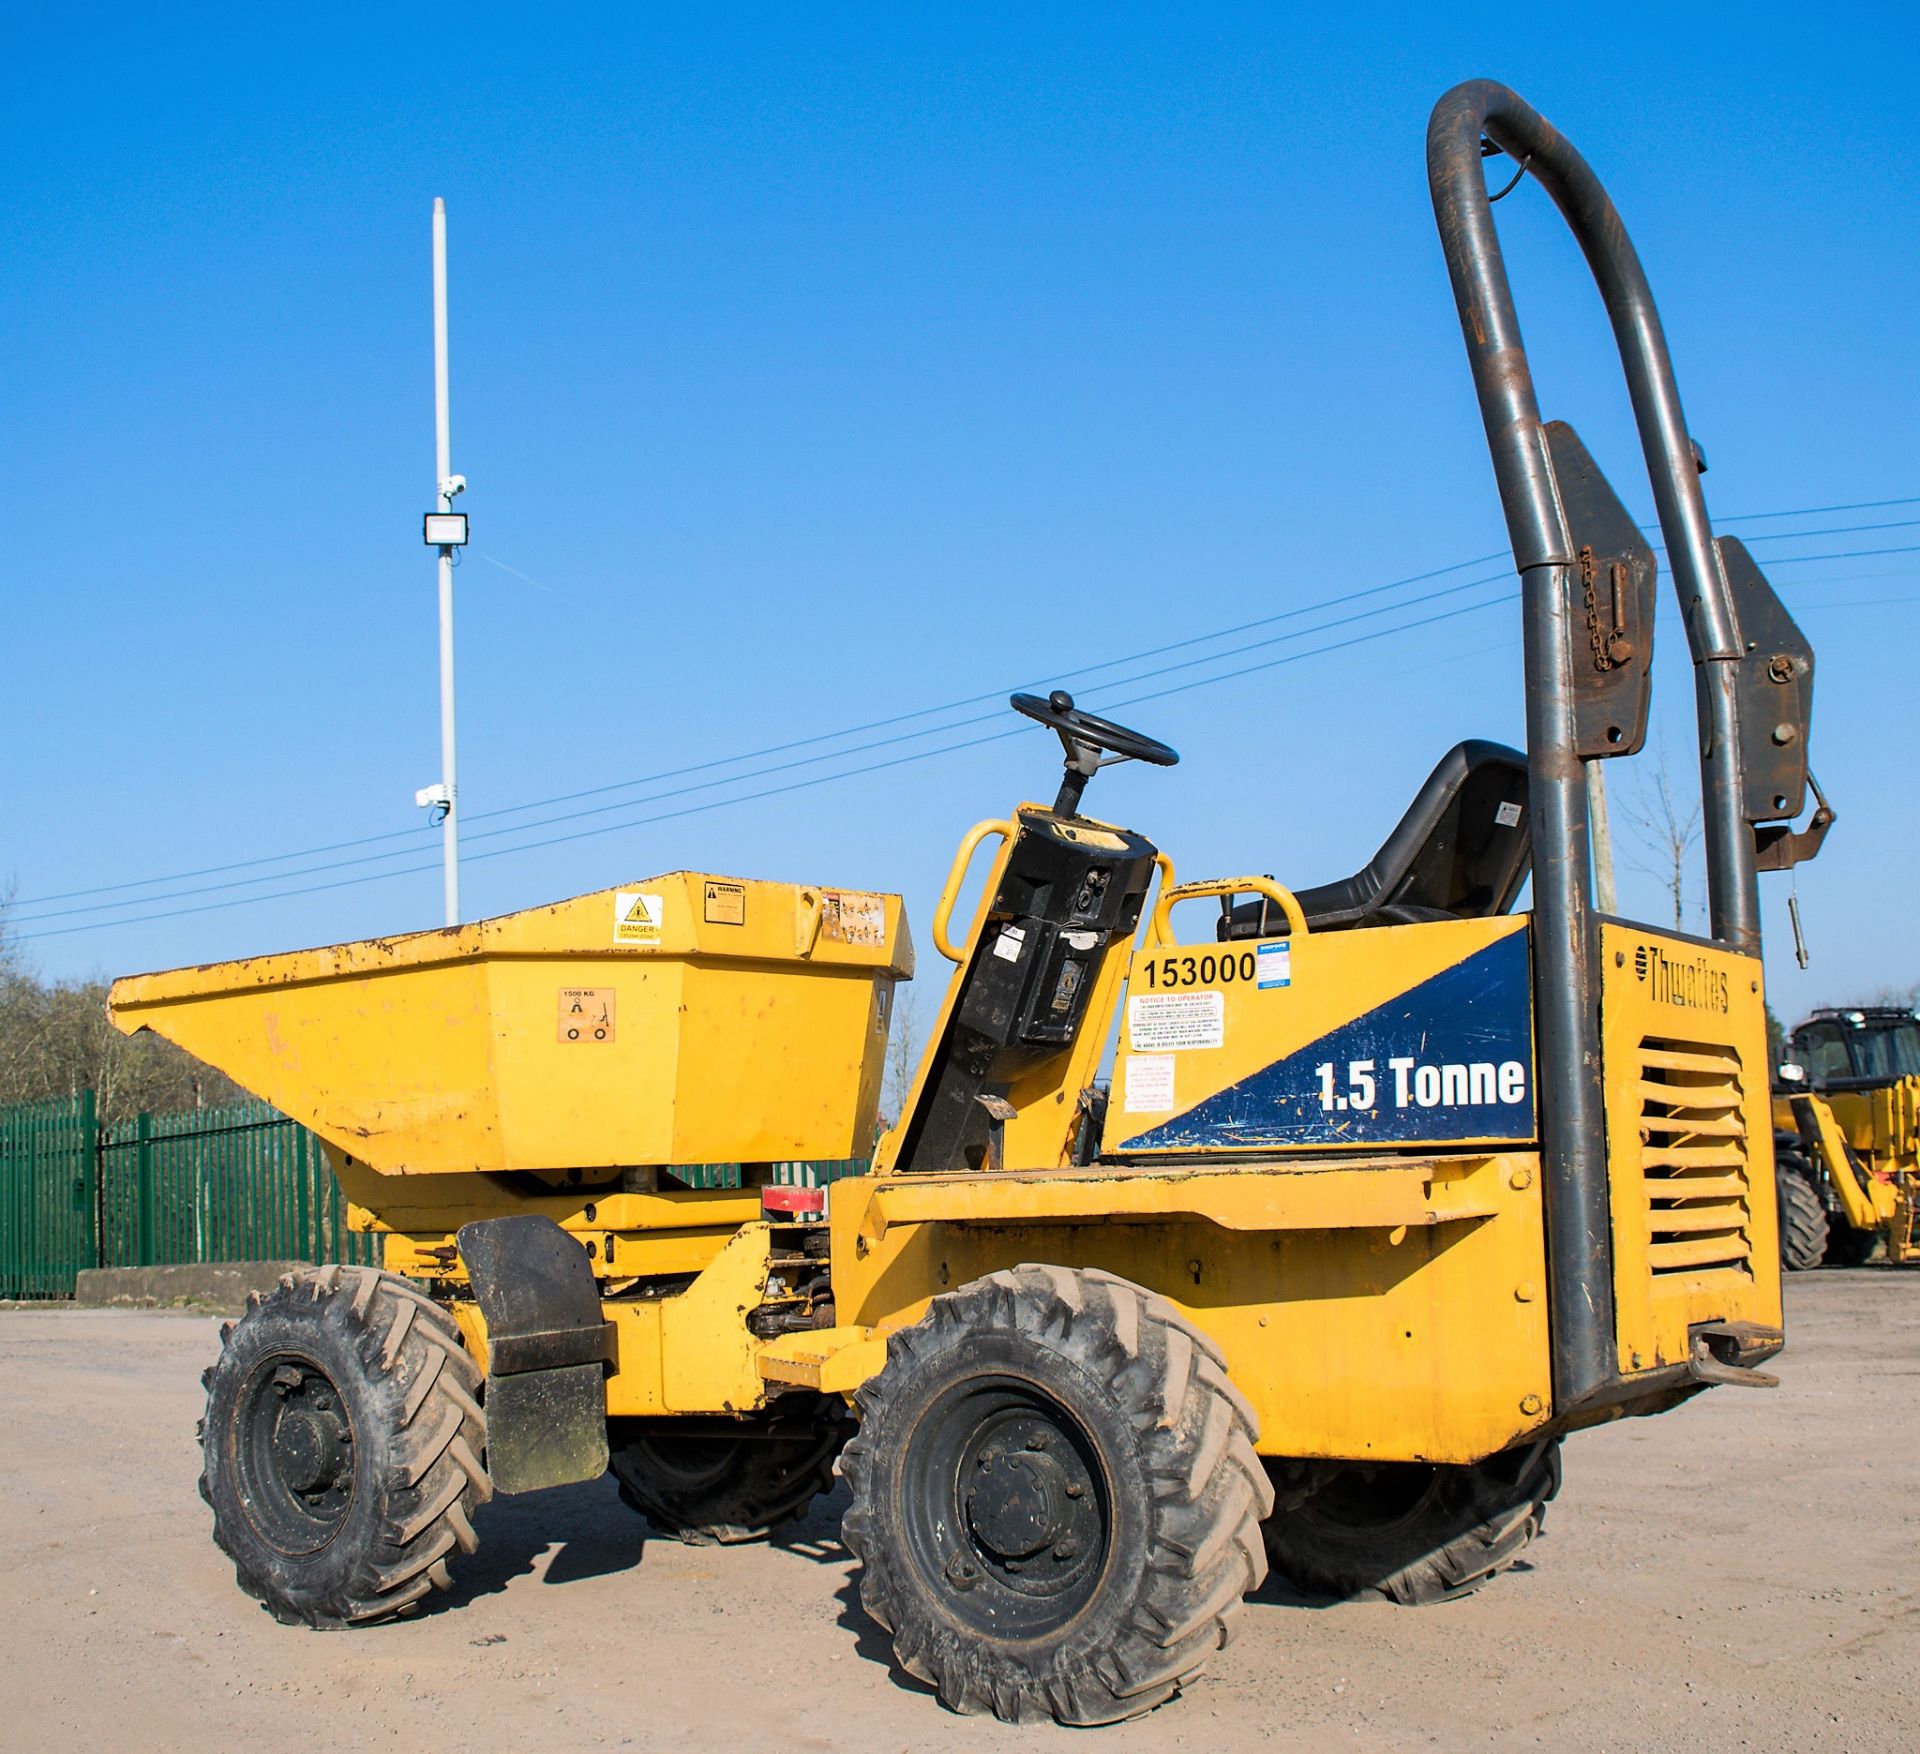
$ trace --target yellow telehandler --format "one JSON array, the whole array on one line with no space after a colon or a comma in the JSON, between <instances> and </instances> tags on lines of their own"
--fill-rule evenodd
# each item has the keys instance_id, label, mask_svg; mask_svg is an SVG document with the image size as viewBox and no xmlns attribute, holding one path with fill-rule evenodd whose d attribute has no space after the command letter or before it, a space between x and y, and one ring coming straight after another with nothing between
<instances>
[{"instance_id":1,"label":"yellow telehandler","mask_svg":"<svg viewBox=\"0 0 1920 1754\"><path fill-rule=\"evenodd\" d=\"M1528 753L1470 740L1447 751L1371 864L1346 879L1297 890L1260 874L1181 882L1153 840L1084 813L1085 787L1111 761L1174 765L1173 749L1052 694L1011 704L1060 739L1066 766L1052 803L1024 803L964 835L931 922L932 944L955 965L903 1113L864 1172L821 1189L782 1185L780 1164L859 1153L870 1139L893 990L914 959L896 896L681 872L471 926L120 980L111 1001L121 1028L160 1030L317 1131L361 1225L384 1233L386 1271L331 1266L285 1282L232 1328L206 1380L202 1489L242 1585L284 1621L339 1627L415 1609L476 1539L484 1499L612 1473L654 1524L696 1540L739 1540L794 1515L839 1467L864 1604L906 1669L955 1710L1096 1725L1148 1711L1198 1673L1272 1563L1308 1590L1430 1602L1475 1589L1526 1546L1559 1482L1561 1439L1596 1422L1668 1410L1712 1385L1758 1386L1783 1340L1756 876L1811 854L1818 834L1791 827L1803 804L1813 655L1743 547L1712 534L1657 312L1620 218L1586 162L1511 90L1483 81L1449 91L1430 119L1428 177L1522 588ZM1480 162L1503 151L1553 198L1587 254L1618 340L1696 672L1712 931L1699 939L1594 912L1584 764L1637 751L1649 711L1655 557L1571 429L1539 417ZM955 912L976 854L985 866L970 919ZM738 1187L703 1186L712 1164L738 1165Z\"/></svg>"},{"instance_id":2,"label":"yellow telehandler","mask_svg":"<svg viewBox=\"0 0 1920 1754\"><path fill-rule=\"evenodd\" d=\"M1907 1007L1869 1006L1817 1010L1791 1033L1786 1060L1778 1068L1774 1115L1783 1265L1796 1271L1825 1264L1858 1267L1879 1251L1890 1265L1920 1260L1915 1216L1920 1215L1920 1014Z\"/></svg>"}]
</instances>

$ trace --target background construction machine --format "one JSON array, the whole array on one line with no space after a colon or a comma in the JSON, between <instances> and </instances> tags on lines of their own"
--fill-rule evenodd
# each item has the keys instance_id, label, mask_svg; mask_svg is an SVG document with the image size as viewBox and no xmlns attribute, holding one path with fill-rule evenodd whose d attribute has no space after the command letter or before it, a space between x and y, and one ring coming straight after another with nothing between
<instances>
[{"instance_id":1,"label":"background construction machine","mask_svg":"<svg viewBox=\"0 0 1920 1754\"><path fill-rule=\"evenodd\" d=\"M1774 1105L1782 1259L1789 1269L1862 1265L1879 1249L1892 1265L1920 1260L1914 1225L1920 1202L1920 1014L1907 1007L1874 1006L1818 1010L1793 1030L1779 1076Z\"/></svg>"},{"instance_id":2,"label":"background construction machine","mask_svg":"<svg viewBox=\"0 0 1920 1754\"><path fill-rule=\"evenodd\" d=\"M1152 840L1081 813L1086 784L1110 760L1173 764L1171 748L1052 696L1012 704L1060 736L1067 767L1052 805L1026 803L964 836L931 927L955 967L904 1112L865 1173L821 1191L768 1185L777 1160L852 1153L869 1137L893 987L913 958L896 897L683 873L468 927L123 980L112 998L122 1028L155 1027L321 1133L361 1222L385 1232L387 1272L336 1267L286 1282L233 1328L208 1376L202 1488L241 1583L284 1620L341 1626L414 1608L474 1539L484 1497L613 1473L657 1525L705 1540L762 1532L808 1502L838 1450L864 1603L906 1668L958 1710L1096 1724L1147 1711L1199 1670L1272 1560L1304 1588L1425 1603L1475 1588L1520 1553L1558 1485L1562 1437L1595 1422L1667 1410L1713 1384L1759 1386L1782 1337L1756 875L1800 858L1812 655L1744 549L1712 535L1657 313L1622 223L1584 160L1510 90L1477 82L1446 94L1429 125L1429 180L1522 585L1529 754L1469 741L1445 755L1373 862L1346 880L1296 891L1260 875L1180 883ZM1480 162L1502 150L1553 197L1589 257L1620 347L1696 670L1712 935L1694 939L1593 912L1584 764L1636 751L1647 727L1654 556L1569 427L1539 418ZM978 906L954 929L968 865L991 842ZM740 1188L696 1187L688 1165L740 1164Z\"/></svg>"}]
</instances>

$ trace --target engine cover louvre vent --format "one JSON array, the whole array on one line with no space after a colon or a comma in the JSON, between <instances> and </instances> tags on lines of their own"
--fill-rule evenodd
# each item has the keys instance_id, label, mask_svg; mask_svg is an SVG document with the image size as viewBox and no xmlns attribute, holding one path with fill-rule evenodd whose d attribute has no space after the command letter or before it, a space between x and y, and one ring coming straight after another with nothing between
<instances>
[{"instance_id":1,"label":"engine cover louvre vent","mask_svg":"<svg viewBox=\"0 0 1920 1754\"><path fill-rule=\"evenodd\" d=\"M1740 1057L1730 1046L1648 1035L1639 1042L1639 1124L1642 1169L1648 1212L1650 1269L1654 1277L1728 1271L1751 1277L1750 1186Z\"/></svg>"}]
</instances>

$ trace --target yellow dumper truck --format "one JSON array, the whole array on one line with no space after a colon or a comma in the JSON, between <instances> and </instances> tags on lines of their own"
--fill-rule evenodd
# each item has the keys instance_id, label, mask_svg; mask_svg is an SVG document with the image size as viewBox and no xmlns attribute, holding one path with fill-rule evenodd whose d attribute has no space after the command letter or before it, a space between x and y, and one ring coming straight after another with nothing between
<instances>
[{"instance_id":1,"label":"yellow dumper truck","mask_svg":"<svg viewBox=\"0 0 1920 1754\"><path fill-rule=\"evenodd\" d=\"M1474 82L1440 100L1428 136L1431 189L1522 585L1529 753L1471 741L1449 750L1366 869L1308 889L1252 874L1183 882L1152 839L1083 811L1086 785L1109 761L1176 762L1172 748L1051 695L1011 703L1061 740L1066 768L1052 803L1024 803L963 837L930 927L953 970L907 1102L864 1173L819 1190L781 1186L774 1165L868 1148L893 992L914 958L896 896L681 872L470 926L121 980L111 1002L122 1029L156 1028L318 1132L360 1224L384 1232L386 1271L332 1266L286 1282L231 1329L207 1380L203 1490L242 1585L285 1621L339 1627L415 1608L476 1540L485 1498L613 1473L655 1524L697 1539L739 1539L796 1514L839 1466L864 1604L908 1670L957 1710L1094 1725L1147 1711L1197 1673L1273 1563L1305 1589L1427 1603L1475 1588L1522 1551L1558 1484L1562 1437L1603 1420L1665 1411L1713 1384L1760 1386L1782 1338L1756 872L1798 859L1813 655L1741 546L1712 535L1657 313L1620 218L1580 155L1511 91ZM1596 915L1590 893L1584 764L1636 751L1648 714L1655 558L1571 429L1538 415L1480 161L1506 153L1555 200L1589 257L1620 345L1696 669L1712 927L1703 939ZM699 1185L713 1163L739 1164L739 1188Z\"/></svg>"}]
</instances>

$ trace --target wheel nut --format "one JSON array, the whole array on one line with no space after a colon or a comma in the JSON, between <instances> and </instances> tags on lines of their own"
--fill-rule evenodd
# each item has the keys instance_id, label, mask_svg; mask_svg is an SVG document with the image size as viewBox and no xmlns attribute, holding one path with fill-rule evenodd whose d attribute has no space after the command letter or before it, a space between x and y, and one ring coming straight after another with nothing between
<instances>
[{"instance_id":1,"label":"wheel nut","mask_svg":"<svg viewBox=\"0 0 1920 1754\"><path fill-rule=\"evenodd\" d=\"M1063 1560L1072 1559L1078 1550L1075 1544L1071 1540L1062 1542L1054 1548L1054 1557Z\"/></svg>"},{"instance_id":2,"label":"wheel nut","mask_svg":"<svg viewBox=\"0 0 1920 1754\"><path fill-rule=\"evenodd\" d=\"M1084 1495L1085 1488L1082 1483L1076 1481L1067 1483L1064 1489L1066 1498L1077 1499Z\"/></svg>"},{"instance_id":3,"label":"wheel nut","mask_svg":"<svg viewBox=\"0 0 1920 1754\"><path fill-rule=\"evenodd\" d=\"M1037 1433L1027 1438L1025 1448L1030 1451L1040 1451L1046 1449L1048 1445L1048 1436L1044 1433Z\"/></svg>"}]
</instances>

